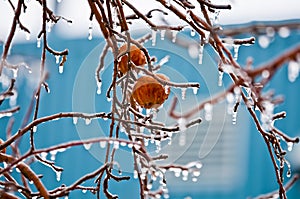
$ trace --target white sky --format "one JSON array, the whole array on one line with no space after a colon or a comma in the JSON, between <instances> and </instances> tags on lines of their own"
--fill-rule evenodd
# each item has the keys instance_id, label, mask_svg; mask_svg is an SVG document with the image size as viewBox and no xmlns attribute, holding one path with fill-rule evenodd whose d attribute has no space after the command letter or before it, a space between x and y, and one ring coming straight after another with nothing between
<instances>
[{"instance_id":1,"label":"white sky","mask_svg":"<svg viewBox=\"0 0 300 199\"><path fill-rule=\"evenodd\" d=\"M220 14L220 24L235 24L244 23L252 21L269 21L289 19L300 19L300 0L285 0L287 1L277 0L212 0L214 4L230 2L232 6L232 10L222 10ZM75 38L87 37L88 33L89 20L88 19L90 14L88 4L81 0L61 0L61 2L57 4L57 8L56 13L72 20L73 24L69 27L63 20L56 25L56 33L64 37ZM41 6L34 0L25 0L28 4L28 8L26 14L21 17L22 23L31 30L32 34L30 39L31 41L35 40L40 28L41 20ZM5 42L13 19L13 13L11 8L6 0L0 0L0 40ZM154 0L132 0L133 4L137 6L141 11L146 13L156 5L161 8L161 5ZM20 30L15 41L18 42L25 42L26 34ZM181 23L179 22L176 16L169 15L168 19L170 23L175 24ZM55 7L56 0L48 0L51 9ZM140 28L140 24L135 24L130 27L133 29ZM96 24L94 23L95 28L94 32L98 32ZM16 5L17 0L12 0ZM158 14L156 12L156 18L158 18ZM193 2L196 0L191 0L189 1ZM155 17L150 20L155 20Z\"/></svg>"}]
</instances>

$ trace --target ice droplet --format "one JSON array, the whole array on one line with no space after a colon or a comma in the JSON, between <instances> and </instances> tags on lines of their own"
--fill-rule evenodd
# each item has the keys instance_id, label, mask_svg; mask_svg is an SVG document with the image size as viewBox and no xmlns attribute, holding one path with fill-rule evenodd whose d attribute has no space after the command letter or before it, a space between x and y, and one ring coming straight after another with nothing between
<instances>
[{"instance_id":1,"label":"ice droplet","mask_svg":"<svg viewBox=\"0 0 300 199\"><path fill-rule=\"evenodd\" d=\"M32 131L35 133L37 130L37 126L33 126Z\"/></svg>"},{"instance_id":2,"label":"ice droplet","mask_svg":"<svg viewBox=\"0 0 300 199\"><path fill-rule=\"evenodd\" d=\"M193 176L198 177L200 176L200 171L199 170L195 170L194 172L193 170Z\"/></svg>"},{"instance_id":3,"label":"ice droplet","mask_svg":"<svg viewBox=\"0 0 300 199\"><path fill-rule=\"evenodd\" d=\"M172 30L172 42L175 43L176 41L178 31Z\"/></svg>"},{"instance_id":4,"label":"ice droplet","mask_svg":"<svg viewBox=\"0 0 300 199\"><path fill-rule=\"evenodd\" d=\"M50 156L51 154L50 159L50 160L55 161L57 152L57 150L52 150L54 151L50 151Z\"/></svg>"},{"instance_id":5,"label":"ice droplet","mask_svg":"<svg viewBox=\"0 0 300 199\"><path fill-rule=\"evenodd\" d=\"M98 82L97 80L97 94L100 95L101 93L102 82Z\"/></svg>"},{"instance_id":6,"label":"ice droplet","mask_svg":"<svg viewBox=\"0 0 300 199\"><path fill-rule=\"evenodd\" d=\"M91 123L91 119L90 118L86 118L85 120L85 124L88 125Z\"/></svg>"},{"instance_id":7,"label":"ice droplet","mask_svg":"<svg viewBox=\"0 0 300 199\"><path fill-rule=\"evenodd\" d=\"M59 68L59 73L62 74L64 70L64 66L63 65L59 65L58 70Z\"/></svg>"},{"instance_id":8,"label":"ice droplet","mask_svg":"<svg viewBox=\"0 0 300 199\"><path fill-rule=\"evenodd\" d=\"M195 30L193 29L191 29L190 34L193 38L196 34Z\"/></svg>"},{"instance_id":9,"label":"ice droplet","mask_svg":"<svg viewBox=\"0 0 300 199\"><path fill-rule=\"evenodd\" d=\"M17 166L16 168L16 172L19 173L21 172L19 168Z\"/></svg>"},{"instance_id":10,"label":"ice droplet","mask_svg":"<svg viewBox=\"0 0 300 199\"><path fill-rule=\"evenodd\" d=\"M165 35L166 31L165 29L162 29L160 33L161 37L161 40L164 40L165 39Z\"/></svg>"},{"instance_id":11,"label":"ice droplet","mask_svg":"<svg viewBox=\"0 0 300 199\"><path fill-rule=\"evenodd\" d=\"M240 45L233 45L234 51L234 59L237 60L238 58L238 54Z\"/></svg>"},{"instance_id":12,"label":"ice droplet","mask_svg":"<svg viewBox=\"0 0 300 199\"><path fill-rule=\"evenodd\" d=\"M258 40L258 44L263 48L267 48L269 46L270 42L270 38L269 37L265 35L260 35L262 36L259 36Z\"/></svg>"},{"instance_id":13,"label":"ice droplet","mask_svg":"<svg viewBox=\"0 0 300 199\"><path fill-rule=\"evenodd\" d=\"M186 96L186 90L188 89L184 88L181 88L181 94L182 100L185 100Z\"/></svg>"},{"instance_id":14,"label":"ice droplet","mask_svg":"<svg viewBox=\"0 0 300 199\"><path fill-rule=\"evenodd\" d=\"M76 125L78 121L78 117L73 117L73 124Z\"/></svg>"},{"instance_id":15,"label":"ice droplet","mask_svg":"<svg viewBox=\"0 0 300 199\"><path fill-rule=\"evenodd\" d=\"M275 31L273 27L267 27L266 30L266 35L269 37L274 37L275 33Z\"/></svg>"},{"instance_id":16,"label":"ice droplet","mask_svg":"<svg viewBox=\"0 0 300 199\"><path fill-rule=\"evenodd\" d=\"M198 59L199 59L198 63L201 64L202 64L203 60L203 56L204 46L205 45L201 44L199 46L199 52Z\"/></svg>"},{"instance_id":17,"label":"ice droplet","mask_svg":"<svg viewBox=\"0 0 300 199\"><path fill-rule=\"evenodd\" d=\"M289 178L291 177L291 169L288 169L286 176Z\"/></svg>"},{"instance_id":18,"label":"ice droplet","mask_svg":"<svg viewBox=\"0 0 300 199\"><path fill-rule=\"evenodd\" d=\"M87 191L86 189L82 189L82 193L84 194L88 192Z\"/></svg>"},{"instance_id":19,"label":"ice droplet","mask_svg":"<svg viewBox=\"0 0 300 199\"><path fill-rule=\"evenodd\" d=\"M90 150L90 149L92 145L92 143L87 143L83 144L83 145L86 150Z\"/></svg>"},{"instance_id":20,"label":"ice droplet","mask_svg":"<svg viewBox=\"0 0 300 199\"><path fill-rule=\"evenodd\" d=\"M290 61L288 65L288 78L290 82L294 82L297 78L299 76L300 68L300 67L299 63L298 63L294 61Z\"/></svg>"},{"instance_id":21,"label":"ice droplet","mask_svg":"<svg viewBox=\"0 0 300 199\"><path fill-rule=\"evenodd\" d=\"M60 55L55 55L56 63L57 65L59 63L60 59Z\"/></svg>"},{"instance_id":22,"label":"ice droplet","mask_svg":"<svg viewBox=\"0 0 300 199\"><path fill-rule=\"evenodd\" d=\"M42 159L45 160L46 160L48 153L47 152L43 152L40 154Z\"/></svg>"},{"instance_id":23,"label":"ice droplet","mask_svg":"<svg viewBox=\"0 0 300 199\"><path fill-rule=\"evenodd\" d=\"M196 95L198 92L199 88L197 87L193 87L192 90L193 88L193 93Z\"/></svg>"},{"instance_id":24,"label":"ice droplet","mask_svg":"<svg viewBox=\"0 0 300 199\"><path fill-rule=\"evenodd\" d=\"M41 38L39 36L37 39L37 48L40 48L41 46Z\"/></svg>"},{"instance_id":25,"label":"ice droplet","mask_svg":"<svg viewBox=\"0 0 300 199\"><path fill-rule=\"evenodd\" d=\"M288 149L287 147L288 151L292 151L293 149L294 143L292 142L287 142Z\"/></svg>"},{"instance_id":26,"label":"ice droplet","mask_svg":"<svg viewBox=\"0 0 300 199\"><path fill-rule=\"evenodd\" d=\"M27 32L25 34L25 38L27 41L30 40L31 34Z\"/></svg>"},{"instance_id":27,"label":"ice droplet","mask_svg":"<svg viewBox=\"0 0 300 199\"><path fill-rule=\"evenodd\" d=\"M115 149L119 149L119 141L114 141L113 149L114 148Z\"/></svg>"},{"instance_id":28,"label":"ice droplet","mask_svg":"<svg viewBox=\"0 0 300 199\"><path fill-rule=\"evenodd\" d=\"M156 30L151 29L153 30L151 30L152 37L151 38L152 42L152 46L155 46L156 44Z\"/></svg>"},{"instance_id":29,"label":"ice droplet","mask_svg":"<svg viewBox=\"0 0 300 199\"><path fill-rule=\"evenodd\" d=\"M107 101L110 102L112 101L112 98L111 97L107 97Z\"/></svg>"},{"instance_id":30,"label":"ice droplet","mask_svg":"<svg viewBox=\"0 0 300 199\"><path fill-rule=\"evenodd\" d=\"M188 170L183 170L182 173L182 177L183 181L187 181L188 179L188 174L189 174Z\"/></svg>"},{"instance_id":31,"label":"ice droplet","mask_svg":"<svg viewBox=\"0 0 300 199\"><path fill-rule=\"evenodd\" d=\"M218 85L218 86L222 86L223 80L223 76L224 72L220 71L219 72Z\"/></svg>"},{"instance_id":32,"label":"ice droplet","mask_svg":"<svg viewBox=\"0 0 300 199\"><path fill-rule=\"evenodd\" d=\"M106 143L108 142L105 141L100 141L100 143L99 143L101 148L105 148L106 147Z\"/></svg>"},{"instance_id":33,"label":"ice droplet","mask_svg":"<svg viewBox=\"0 0 300 199\"><path fill-rule=\"evenodd\" d=\"M55 172L56 174L56 180L59 182L61 180L61 176L62 172L61 171L57 171Z\"/></svg>"},{"instance_id":34,"label":"ice droplet","mask_svg":"<svg viewBox=\"0 0 300 199\"><path fill-rule=\"evenodd\" d=\"M210 103L206 103L204 106L205 115L205 119L208 121L211 121L212 119L212 105Z\"/></svg>"},{"instance_id":35,"label":"ice droplet","mask_svg":"<svg viewBox=\"0 0 300 199\"><path fill-rule=\"evenodd\" d=\"M290 34L290 29L286 27L282 27L280 28L279 28L278 32L279 36L283 38L287 38Z\"/></svg>"},{"instance_id":36,"label":"ice droplet","mask_svg":"<svg viewBox=\"0 0 300 199\"><path fill-rule=\"evenodd\" d=\"M270 72L268 70L264 70L262 73L262 77L266 79L270 76Z\"/></svg>"},{"instance_id":37,"label":"ice droplet","mask_svg":"<svg viewBox=\"0 0 300 199\"><path fill-rule=\"evenodd\" d=\"M57 0L57 3L61 3L62 0Z\"/></svg>"}]
</instances>

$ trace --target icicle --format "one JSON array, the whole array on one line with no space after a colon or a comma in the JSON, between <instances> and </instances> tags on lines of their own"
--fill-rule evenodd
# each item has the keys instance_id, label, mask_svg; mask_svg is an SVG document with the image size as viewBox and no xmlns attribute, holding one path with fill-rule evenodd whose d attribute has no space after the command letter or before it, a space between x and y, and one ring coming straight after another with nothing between
<instances>
[{"instance_id":1,"label":"icicle","mask_svg":"<svg viewBox=\"0 0 300 199\"><path fill-rule=\"evenodd\" d=\"M176 41L178 31L173 30L171 31L172 33L172 42L175 43Z\"/></svg>"},{"instance_id":2,"label":"icicle","mask_svg":"<svg viewBox=\"0 0 300 199\"><path fill-rule=\"evenodd\" d=\"M287 161L285 161L285 162L287 166L287 170L288 168L286 176L289 178L291 177L291 166L289 162Z\"/></svg>"},{"instance_id":3,"label":"icicle","mask_svg":"<svg viewBox=\"0 0 300 199\"><path fill-rule=\"evenodd\" d=\"M292 142L287 142L287 146L288 146L287 150L290 151L294 150L293 149L294 143Z\"/></svg>"},{"instance_id":4,"label":"icicle","mask_svg":"<svg viewBox=\"0 0 300 199\"><path fill-rule=\"evenodd\" d=\"M165 5L168 7L172 6L171 5L171 0L165 0Z\"/></svg>"},{"instance_id":5,"label":"icicle","mask_svg":"<svg viewBox=\"0 0 300 199\"><path fill-rule=\"evenodd\" d=\"M89 22L88 35L88 40L92 40L93 36L92 34L93 32L93 23L91 19Z\"/></svg>"},{"instance_id":6,"label":"icicle","mask_svg":"<svg viewBox=\"0 0 300 199\"><path fill-rule=\"evenodd\" d=\"M60 55L55 55L56 63L57 65L59 63L60 59Z\"/></svg>"},{"instance_id":7,"label":"icicle","mask_svg":"<svg viewBox=\"0 0 300 199\"><path fill-rule=\"evenodd\" d=\"M87 144L83 144L83 145L86 150L90 150L90 149L92 145L92 143L85 143Z\"/></svg>"},{"instance_id":8,"label":"icicle","mask_svg":"<svg viewBox=\"0 0 300 199\"><path fill-rule=\"evenodd\" d=\"M235 126L237 119L237 111L233 111L232 114L232 124L234 124Z\"/></svg>"},{"instance_id":9,"label":"icicle","mask_svg":"<svg viewBox=\"0 0 300 199\"><path fill-rule=\"evenodd\" d=\"M206 103L204 106L205 115L205 119L208 121L211 121L212 119L212 105L210 103Z\"/></svg>"},{"instance_id":10,"label":"icicle","mask_svg":"<svg viewBox=\"0 0 300 199\"><path fill-rule=\"evenodd\" d=\"M273 118L274 104L273 104L269 101L264 101L263 103L264 109L261 113L261 117L260 117L262 124L262 128L266 130L270 130L268 129L272 128L274 121L271 119Z\"/></svg>"},{"instance_id":11,"label":"icicle","mask_svg":"<svg viewBox=\"0 0 300 199\"><path fill-rule=\"evenodd\" d=\"M166 31L165 29L162 29L160 33L161 37L161 40L164 40L165 39L165 35Z\"/></svg>"},{"instance_id":12,"label":"icicle","mask_svg":"<svg viewBox=\"0 0 300 199\"><path fill-rule=\"evenodd\" d=\"M155 152L158 153L161 151L161 141L159 140L155 140L156 149Z\"/></svg>"},{"instance_id":13,"label":"icicle","mask_svg":"<svg viewBox=\"0 0 300 199\"><path fill-rule=\"evenodd\" d=\"M201 64L202 64L203 60L203 56L204 46L205 45L201 44L199 46L199 53L198 57L199 59L198 63Z\"/></svg>"},{"instance_id":14,"label":"icicle","mask_svg":"<svg viewBox=\"0 0 300 199\"><path fill-rule=\"evenodd\" d=\"M12 70L13 74L13 78L16 79L18 75L18 68L13 68Z\"/></svg>"},{"instance_id":15,"label":"icicle","mask_svg":"<svg viewBox=\"0 0 300 199\"><path fill-rule=\"evenodd\" d=\"M152 35L152 39L151 37L152 41L152 46L155 46L156 44L156 30L152 29L151 31Z\"/></svg>"},{"instance_id":16,"label":"icicle","mask_svg":"<svg viewBox=\"0 0 300 199\"><path fill-rule=\"evenodd\" d=\"M186 20L189 22L193 21L192 20L192 18L190 14L190 10L188 8L186 11Z\"/></svg>"},{"instance_id":17,"label":"icicle","mask_svg":"<svg viewBox=\"0 0 300 199\"><path fill-rule=\"evenodd\" d=\"M179 146L185 146L186 142L186 134L184 133L180 133L179 138Z\"/></svg>"},{"instance_id":18,"label":"icicle","mask_svg":"<svg viewBox=\"0 0 300 199\"><path fill-rule=\"evenodd\" d=\"M134 180L135 179L139 178L138 177L138 173L135 169L133 175Z\"/></svg>"},{"instance_id":19,"label":"icicle","mask_svg":"<svg viewBox=\"0 0 300 199\"><path fill-rule=\"evenodd\" d=\"M223 76L224 72L220 71L219 72L218 85L218 86L222 86L223 82Z\"/></svg>"},{"instance_id":20,"label":"icicle","mask_svg":"<svg viewBox=\"0 0 300 199\"><path fill-rule=\"evenodd\" d=\"M181 94L182 100L185 100L186 96L186 88L181 88Z\"/></svg>"},{"instance_id":21,"label":"icicle","mask_svg":"<svg viewBox=\"0 0 300 199\"><path fill-rule=\"evenodd\" d=\"M48 33L50 33L52 29L53 23L50 21L46 23L46 28Z\"/></svg>"},{"instance_id":22,"label":"icicle","mask_svg":"<svg viewBox=\"0 0 300 199\"><path fill-rule=\"evenodd\" d=\"M86 118L85 120L85 124L88 125L91 123L91 119L90 118Z\"/></svg>"},{"instance_id":23,"label":"icicle","mask_svg":"<svg viewBox=\"0 0 300 199\"><path fill-rule=\"evenodd\" d=\"M264 35L260 36L259 36L258 40L258 44L263 48L267 48L269 46L270 42L270 38L268 36Z\"/></svg>"},{"instance_id":24,"label":"icicle","mask_svg":"<svg viewBox=\"0 0 300 199\"><path fill-rule=\"evenodd\" d=\"M247 87L244 88L247 94L247 98L250 99L251 99L251 96L252 92L251 88Z\"/></svg>"},{"instance_id":25,"label":"icicle","mask_svg":"<svg viewBox=\"0 0 300 199\"><path fill-rule=\"evenodd\" d=\"M170 90L169 91L170 87L167 85L165 85L164 89L165 87L165 94L169 94Z\"/></svg>"},{"instance_id":26,"label":"icicle","mask_svg":"<svg viewBox=\"0 0 300 199\"><path fill-rule=\"evenodd\" d=\"M196 33L193 28L192 30L191 28L190 34L193 38L194 37Z\"/></svg>"},{"instance_id":27,"label":"icicle","mask_svg":"<svg viewBox=\"0 0 300 199\"><path fill-rule=\"evenodd\" d=\"M63 65L59 65L58 70L59 68L59 73L62 74L64 69L64 66Z\"/></svg>"},{"instance_id":28,"label":"icicle","mask_svg":"<svg viewBox=\"0 0 300 199\"><path fill-rule=\"evenodd\" d=\"M101 148L105 148L106 147L106 143L108 142L105 141L100 141L100 143L99 143Z\"/></svg>"},{"instance_id":29,"label":"icicle","mask_svg":"<svg viewBox=\"0 0 300 199\"><path fill-rule=\"evenodd\" d=\"M181 132L182 132L186 131L187 127L186 126L187 122L185 118L179 118L177 122L178 122L178 125Z\"/></svg>"},{"instance_id":30,"label":"icicle","mask_svg":"<svg viewBox=\"0 0 300 199\"><path fill-rule=\"evenodd\" d=\"M73 117L73 124L76 125L78 121L78 118L77 117Z\"/></svg>"},{"instance_id":31,"label":"icicle","mask_svg":"<svg viewBox=\"0 0 300 199\"><path fill-rule=\"evenodd\" d=\"M286 27L281 27L278 31L279 36L283 38L286 38L290 36L290 29Z\"/></svg>"},{"instance_id":32,"label":"icicle","mask_svg":"<svg viewBox=\"0 0 300 199\"><path fill-rule=\"evenodd\" d=\"M40 48L41 46L41 38L39 36L37 39L37 48Z\"/></svg>"},{"instance_id":33,"label":"icicle","mask_svg":"<svg viewBox=\"0 0 300 199\"><path fill-rule=\"evenodd\" d=\"M35 133L37 130L37 126L33 126L32 131Z\"/></svg>"},{"instance_id":34,"label":"icicle","mask_svg":"<svg viewBox=\"0 0 300 199\"><path fill-rule=\"evenodd\" d=\"M31 34L27 32L25 34L25 38L27 41L30 40Z\"/></svg>"},{"instance_id":35,"label":"icicle","mask_svg":"<svg viewBox=\"0 0 300 199\"><path fill-rule=\"evenodd\" d=\"M196 95L198 92L199 88L198 87L194 87L192 88L193 90L194 95Z\"/></svg>"},{"instance_id":36,"label":"icicle","mask_svg":"<svg viewBox=\"0 0 300 199\"><path fill-rule=\"evenodd\" d=\"M114 141L113 149L114 148L115 149L119 149L119 141Z\"/></svg>"},{"instance_id":37,"label":"icicle","mask_svg":"<svg viewBox=\"0 0 300 199\"><path fill-rule=\"evenodd\" d=\"M238 58L238 54L240 45L233 45L234 51L234 59L237 60Z\"/></svg>"},{"instance_id":38,"label":"icicle","mask_svg":"<svg viewBox=\"0 0 300 199\"><path fill-rule=\"evenodd\" d=\"M57 171L55 172L56 174L56 180L59 182L61 180L61 176L62 172L61 171Z\"/></svg>"},{"instance_id":39,"label":"icicle","mask_svg":"<svg viewBox=\"0 0 300 199\"><path fill-rule=\"evenodd\" d=\"M234 101L234 96L231 92L226 95L226 100L228 104L227 107L227 113L231 115L233 113Z\"/></svg>"},{"instance_id":40,"label":"icicle","mask_svg":"<svg viewBox=\"0 0 300 199\"><path fill-rule=\"evenodd\" d=\"M294 82L297 78L299 76L300 68L300 64L294 61L290 61L288 65L288 78L290 82Z\"/></svg>"}]
</instances>

